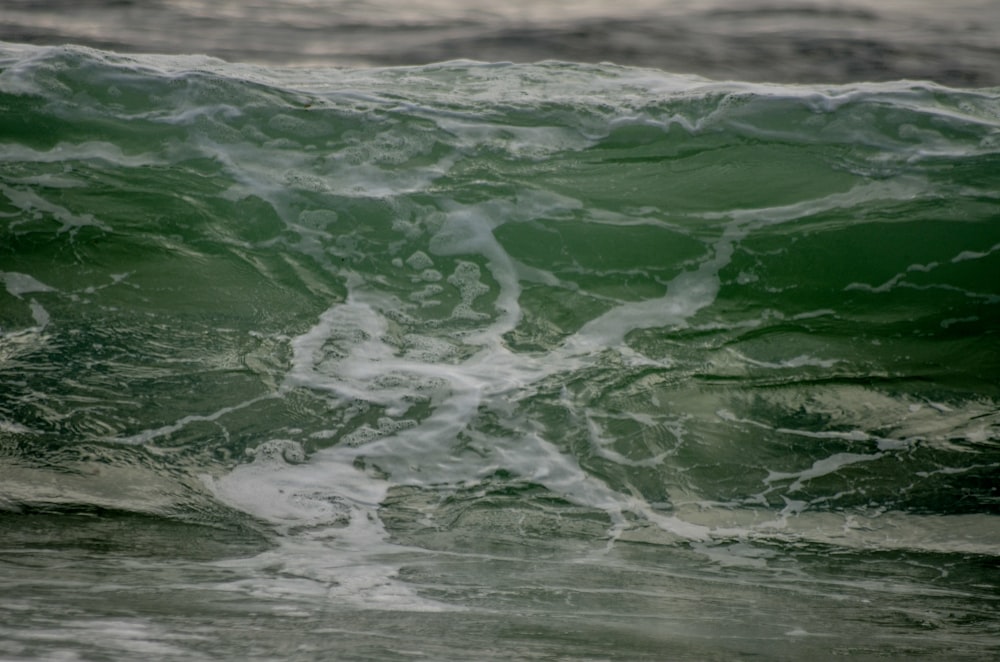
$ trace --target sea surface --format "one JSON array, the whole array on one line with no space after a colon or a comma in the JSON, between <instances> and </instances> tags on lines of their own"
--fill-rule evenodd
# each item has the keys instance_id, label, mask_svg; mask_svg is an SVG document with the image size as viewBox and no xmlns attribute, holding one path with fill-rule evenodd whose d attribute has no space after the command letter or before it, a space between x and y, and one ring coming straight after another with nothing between
<instances>
[{"instance_id":1,"label":"sea surface","mask_svg":"<svg viewBox=\"0 0 1000 662\"><path fill-rule=\"evenodd\" d=\"M995 0L638 0L298 0L4 0L0 5L0 41L47 45L78 44L106 50L139 53L206 54L236 62L305 66L404 66L458 59L530 63L548 59L591 63L610 62L741 81L797 83L850 83L906 79L929 80L956 87L1000 86L1000 3Z\"/></svg>"},{"instance_id":2,"label":"sea surface","mask_svg":"<svg viewBox=\"0 0 1000 662\"><path fill-rule=\"evenodd\" d=\"M1000 654L1000 94L996 74L956 49L958 82L942 66L914 79L898 68L848 81L820 59L725 80L631 64L483 57L397 66L289 66L199 55L117 53L85 46L1 43L0 48L0 660L995 660ZM46 3L5 3L28 16ZM186 2L174 7L235 7L237 3ZM113 3L81 3L97 13Z\"/></svg>"}]
</instances>

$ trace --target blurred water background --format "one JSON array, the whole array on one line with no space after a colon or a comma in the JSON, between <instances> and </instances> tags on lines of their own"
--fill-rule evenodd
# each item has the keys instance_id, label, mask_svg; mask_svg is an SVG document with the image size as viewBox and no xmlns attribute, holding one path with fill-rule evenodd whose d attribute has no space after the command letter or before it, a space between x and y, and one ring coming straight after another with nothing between
<instances>
[{"instance_id":1,"label":"blurred water background","mask_svg":"<svg viewBox=\"0 0 1000 662\"><path fill-rule=\"evenodd\" d=\"M208 54L232 61L309 66L381 66L412 65L453 59L528 62L551 59L579 62L610 62L724 79L777 82L826 83L920 79L955 86L991 86L1000 83L1000 4L991 0L894 0L878 3L850 0L628 0L622 2L541 0L414 0L285 0L278 2L262 0L5 0L0 7L0 40L34 44L80 44L113 51Z\"/></svg>"}]
</instances>

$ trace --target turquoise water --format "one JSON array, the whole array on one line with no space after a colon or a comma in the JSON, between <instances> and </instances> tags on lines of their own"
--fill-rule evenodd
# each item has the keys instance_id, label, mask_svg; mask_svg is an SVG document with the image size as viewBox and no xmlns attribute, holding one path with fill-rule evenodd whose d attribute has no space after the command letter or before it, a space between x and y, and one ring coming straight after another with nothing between
<instances>
[{"instance_id":1,"label":"turquoise water","mask_svg":"<svg viewBox=\"0 0 1000 662\"><path fill-rule=\"evenodd\" d=\"M1000 477L1000 187L1000 91L904 82L821 87L728 83L613 65L451 63L367 70L280 70L195 57L121 56L86 49L3 46L0 64L0 655L10 659L784 659L823 658L992 659L1000 652L998 481Z\"/></svg>"}]
</instances>

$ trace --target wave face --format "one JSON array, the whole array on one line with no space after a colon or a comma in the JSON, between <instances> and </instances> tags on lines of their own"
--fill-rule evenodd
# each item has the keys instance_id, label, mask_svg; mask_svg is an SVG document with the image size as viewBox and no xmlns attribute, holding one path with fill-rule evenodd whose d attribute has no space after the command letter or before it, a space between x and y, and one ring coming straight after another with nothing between
<instances>
[{"instance_id":1,"label":"wave face","mask_svg":"<svg viewBox=\"0 0 1000 662\"><path fill-rule=\"evenodd\" d=\"M267 69L190 57L118 56L81 48L6 47L0 57L0 522L0 653L20 658L64 656L179 659L412 659L415 650L435 659L801 659L807 654L984 660L999 654L1000 450L1000 92L901 82L817 88L728 83L609 65L449 63L409 68L310 71Z\"/></svg>"}]
</instances>

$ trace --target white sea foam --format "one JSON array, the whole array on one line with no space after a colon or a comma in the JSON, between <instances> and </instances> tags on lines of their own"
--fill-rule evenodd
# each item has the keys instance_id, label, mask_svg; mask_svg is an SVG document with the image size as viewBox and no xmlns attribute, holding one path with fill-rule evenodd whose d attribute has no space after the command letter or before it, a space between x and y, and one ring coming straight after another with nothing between
<instances>
[{"instance_id":1,"label":"white sea foam","mask_svg":"<svg viewBox=\"0 0 1000 662\"><path fill-rule=\"evenodd\" d=\"M0 191L12 204L23 212L27 218L11 223L11 228L28 222L28 218L35 219L48 215L62 224L59 232L75 232L84 227L95 227L106 232L110 232L111 228L90 213L75 213L64 207L49 201L33 190L26 190L0 185Z\"/></svg>"},{"instance_id":2,"label":"white sea foam","mask_svg":"<svg viewBox=\"0 0 1000 662\"><path fill-rule=\"evenodd\" d=\"M823 620L867 622L895 613L890 643L873 652L859 649L889 631L853 628L835 654L913 650L916 604L952 644L990 609L991 589L983 563L996 556L1000 530L990 517L961 510L989 507L984 478L995 474L1000 414L974 367L954 382L908 369L941 364L943 354L918 353L927 341L989 351L989 340L962 334L991 320L984 297L941 281L946 270L981 278L997 248L971 241L851 276L878 297L797 292L795 249L828 232L831 254L853 257L853 223L891 235L910 220L883 211L921 208L948 218L987 207L993 193L939 186L954 173L920 159L948 153L951 114L924 114L896 135L878 113L952 93L908 84L821 89L722 83L609 66L455 64L381 71L278 72L195 59L137 58L157 66L139 76L125 60L57 48L40 76L5 68L0 87L40 96L45 117L103 117L123 124L123 146L155 125L152 157L93 142L5 152L29 174L7 180L11 231L49 229L67 262L31 271L41 253L24 253L1 277L27 329L0 334L0 360L10 367L0 433L12 459L2 470L10 506L125 508L146 513L121 541L97 539L51 549L35 529L49 518L25 517L24 539L58 562L11 564L6 615L23 608L20 631L7 626L0 654L81 656L67 630L96 656L317 656L450 657L427 643L443 634L475 652L482 633L505 639L492 658L552 655L607 655L613 639L617 655L639 657L686 637L718 642L719 605L728 605L726 651L693 645L690 659L748 654L747 641L768 639L765 655L829 632ZM717 186L730 170L702 171L712 205L685 207L652 195L609 202L615 175L671 169L674 155L728 141L740 148L763 142L833 167L837 175L780 193L778 206L751 190L745 209ZM910 301L901 287L939 287L957 303L947 319L918 322L912 338L884 332L843 300ZM127 206L158 220L160 197L146 195L162 166L191 189L161 192L194 214L170 220L175 271L131 248L158 249L158 223L117 225ZM189 527L217 561L185 561L177 546L136 555L128 545L149 527L156 542L177 542L173 517L193 515L221 527ZM113 202L114 233L92 245L78 223L100 219L80 170L103 182L139 183ZM208 501L205 491L267 525L269 550L229 545L248 521ZM164 618L76 618L99 605L77 587L91 586L111 607ZM58 462L76 453L107 453L108 461ZM77 285L78 260L104 268ZM962 139L990 150L974 122ZM972 485L970 501L951 503L957 485ZM462 618L400 613L457 610ZM193 283L213 290L185 299ZM123 517L90 518L112 527ZM256 636L262 617L274 627Z\"/></svg>"},{"instance_id":3,"label":"white sea foam","mask_svg":"<svg viewBox=\"0 0 1000 662\"><path fill-rule=\"evenodd\" d=\"M438 335L430 344L417 340L416 351L404 349L390 331L389 317L402 315L400 302L360 276L347 273L348 299L330 307L310 330L291 340L293 359L283 388L304 388L330 394L341 404L362 400L385 411L384 425L362 425L351 432L319 432L317 438L341 440L336 449L315 454L303 465L236 470L217 486L228 502L239 506L275 522L311 522L317 517L344 517L328 503L354 503L350 521L378 520L377 507L390 485L440 486L502 469L546 488L568 501L609 514L614 539L627 529L625 513L631 513L682 539L700 540L712 535L712 528L659 512L638 496L618 492L582 469L576 458L555 447L532 422L508 420L507 436L484 436L473 423L483 411L508 412L508 398L529 398L542 380L594 364L604 352L613 351L629 361L650 359L639 356L626 345L627 334L638 329L685 326L695 314L714 303L720 287L719 272L729 264L739 242L754 230L827 210L854 206L871 200L909 198L919 188L916 180L860 184L850 191L782 207L704 214L705 218L722 224L705 257L667 283L664 297L635 301L613 301L609 311L594 318L548 353L511 353L502 337L517 326L522 314L519 303L522 279L560 283L554 274L520 264L509 255L494 235L498 226L539 217L551 217L579 207L578 201L558 196L526 194L514 201L498 200L467 206L452 204L431 228L428 252L414 251L399 264L422 274L438 264L437 257L454 259L452 270L425 298L441 295L440 287L450 287L458 296L451 317L475 322L474 330L457 332L448 340ZM848 453L815 462L813 466L796 473L772 473L770 483L782 482L788 492L849 464L881 458L880 449L872 454ZM775 362L756 361L761 368L830 367L836 361L802 354ZM332 485L352 486L374 479L352 465L361 456L387 474L369 494L359 487L330 491ZM596 452L605 459L624 464L636 463L601 442L600 434L591 421L590 430ZM263 506L246 486L261 484L278 505ZM478 441L481 458L457 450L462 436ZM849 440L890 443L861 433L829 433ZM497 291L483 282L483 275L473 256L483 258ZM416 402L429 404L429 413L410 418ZM470 353L455 354L456 342L478 348ZM384 544L387 540L377 526L366 533ZM349 496L356 488L368 495L369 501ZM789 505L782 518L799 512ZM779 433L823 434L781 429ZM832 312L826 310L804 314L811 317Z\"/></svg>"},{"instance_id":4,"label":"white sea foam","mask_svg":"<svg viewBox=\"0 0 1000 662\"><path fill-rule=\"evenodd\" d=\"M46 284L29 275L17 272L0 272L0 280L2 279L8 292L16 298L21 299L23 294L38 292L52 292L56 289Z\"/></svg>"}]
</instances>

